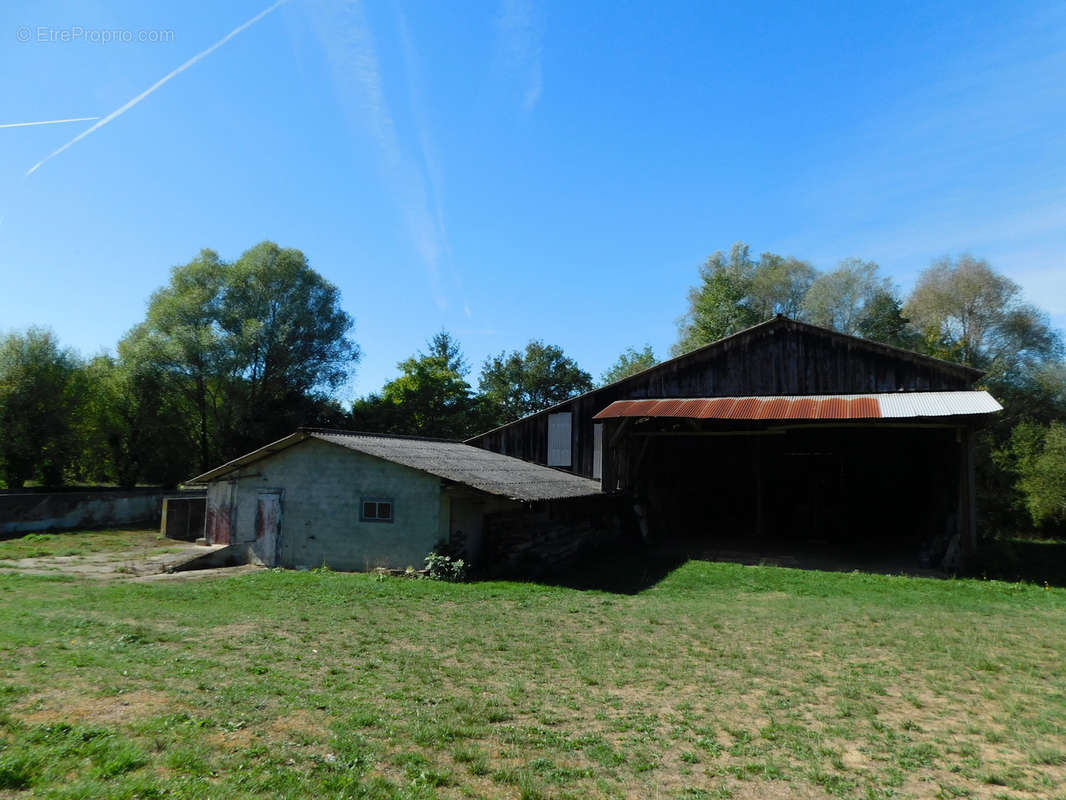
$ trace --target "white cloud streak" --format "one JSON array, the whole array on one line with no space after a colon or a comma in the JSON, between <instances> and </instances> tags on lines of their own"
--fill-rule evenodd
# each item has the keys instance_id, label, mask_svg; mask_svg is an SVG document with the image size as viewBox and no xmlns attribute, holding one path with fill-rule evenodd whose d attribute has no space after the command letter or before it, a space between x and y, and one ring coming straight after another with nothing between
<instances>
[{"instance_id":1,"label":"white cloud streak","mask_svg":"<svg viewBox=\"0 0 1066 800\"><path fill-rule=\"evenodd\" d=\"M0 128L12 128L38 126L59 124L97 120L101 117L95 116L86 117L62 119L12 123L4 123L0 124Z\"/></svg>"},{"instance_id":2,"label":"white cloud streak","mask_svg":"<svg viewBox=\"0 0 1066 800\"><path fill-rule=\"evenodd\" d=\"M168 82L215 51L236 36L259 21L289 0L277 0L277 1L234 29L225 36L204 50L198 53L155 83L147 89L110 113L38 162L26 172L26 176L31 175L43 165L68 149L75 144L109 123L145 99Z\"/></svg>"},{"instance_id":3,"label":"white cloud streak","mask_svg":"<svg viewBox=\"0 0 1066 800\"><path fill-rule=\"evenodd\" d=\"M351 2L340 8L322 1L314 6L314 26L333 70L335 91L351 126L366 129L379 151L382 177L401 212L412 245L427 269L431 291L438 308L443 311L449 305L443 286L441 262L448 258L443 213L439 190L442 174L425 124L418 84L413 46L403 16L399 21L405 67L409 74L409 90L416 137L419 143L424 169L405 151L386 92L381 68L371 29L360 4Z\"/></svg>"},{"instance_id":4,"label":"white cloud streak","mask_svg":"<svg viewBox=\"0 0 1066 800\"><path fill-rule=\"evenodd\" d=\"M532 111L541 97L543 87L542 58L543 24L531 0L502 0L496 17L497 45L498 57L505 70L511 74L521 87L522 108L527 113Z\"/></svg>"}]
</instances>

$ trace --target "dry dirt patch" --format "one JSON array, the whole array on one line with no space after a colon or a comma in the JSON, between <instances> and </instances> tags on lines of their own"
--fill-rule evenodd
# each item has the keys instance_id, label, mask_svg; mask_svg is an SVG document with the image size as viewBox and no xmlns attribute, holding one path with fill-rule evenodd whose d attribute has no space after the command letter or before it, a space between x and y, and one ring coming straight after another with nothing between
<instances>
[{"instance_id":1,"label":"dry dirt patch","mask_svg":"<svg viewBox=\"0 0 1066 800\"><path fill-rule=\"evenodd\" d=\"M36 695L28 705L37 709L27 714L20 714L21 721L31 724L46 724L58 722L80 722L102 725L120 724L165 713L173 713L180 710L181 706L163 692L143 689L112 696L90 697L69 691L60 693Z\"/></svg>"},{"instance_id":2,"label":"dry dirt patch","mask_svg":"<svg viewBox=\"0 0 1066 800\"><path fill-rule=\"evenodd\" d=\"M28 575L65 575L81 578L111 580L130 580L168 577L185 578L198 575L198 571L174 573L174 569L180 565L217 550L220 546L206 546L173 540L162 547L156 546L131 550L96 552L73 555L54 555L2 560L0 568ZM223 570L203 570L215 574Z\"/></svg>"}]
</instances>

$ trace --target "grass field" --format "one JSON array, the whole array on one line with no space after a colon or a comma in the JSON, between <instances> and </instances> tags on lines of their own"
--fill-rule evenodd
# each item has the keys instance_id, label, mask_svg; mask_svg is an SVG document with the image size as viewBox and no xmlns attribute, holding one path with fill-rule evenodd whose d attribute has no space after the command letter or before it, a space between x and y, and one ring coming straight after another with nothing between
<instances>
[{"instance_id":1,"label":"grass field","mask_svg":"<svg viewBox=\"0 0 1066 800\"><path fill-rule=\"evenodd\" d=\"M617 594L541 585L497 582L465 585L321 572L264 571L227 579L132 584L0 573L0 796L75 798L361 797L368 798L1066 797L1066 590L986 581L944 581L689 562L638 594Z\"/></svg>"},{"instance_id":2,"label":"grass field","mask_svg":"<svg viewBox=\"0 0 1066 800\"><path fill-rule=\"evenodd\" d=\"M175 543L159 534L158 529L142 529L138 530L105 530L85 532L51 533L34 533L18 538L0 541L0 561L11 561L26 558L53 556L78 556L105 552L163 550L171 548Z\"/></svg>"}]
</instances>

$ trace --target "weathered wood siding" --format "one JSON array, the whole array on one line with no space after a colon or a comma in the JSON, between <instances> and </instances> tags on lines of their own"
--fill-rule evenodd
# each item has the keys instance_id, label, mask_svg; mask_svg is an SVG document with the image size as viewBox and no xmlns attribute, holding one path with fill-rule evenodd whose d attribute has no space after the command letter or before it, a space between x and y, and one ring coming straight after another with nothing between
<instances>
[{"instance_id":1,"label":"weathered wood siding","mask_svg":"<svg viewBox=\"0 0 1066 800\"><path fill-rule=\"evenodd\" d=\"M484 516L485 557L486 573L493 576L521 575L527 577L540 577L564 571L584 554L599 553L618 544L623 535L622 505L615 496L601 495L552 501L512 510L489 513Z\"/></svg>"},{"instance_id":2,"label":"weathered wood siding","mask_svg":"<svg viewBox=\"0 0 1066 800\"><path fill-rule=\"evenodd\" d=\"M553 413L573 411L571 471L588 476L593 475L594 429L593 416L614 401L623 399L740 396L843 394L906 391L968 390L973 387L974 373L962 367L898 351L789 320L781 319L670 361L624 381L593 391L549 410ZM497 452L542 464L547 464L548 414L547 410L470 439L470 443Z\"/></svg>"}]
</instances>

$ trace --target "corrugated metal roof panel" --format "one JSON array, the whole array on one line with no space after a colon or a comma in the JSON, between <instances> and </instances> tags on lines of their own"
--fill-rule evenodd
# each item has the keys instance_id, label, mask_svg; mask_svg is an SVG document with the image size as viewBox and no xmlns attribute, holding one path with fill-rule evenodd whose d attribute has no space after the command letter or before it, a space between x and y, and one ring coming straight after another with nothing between
<instances>
[{"instance_id":1,"label":"corrugated metal roof panel","mask_svg":"<svg viewBox=\"0 0 1066 800\"><path fill-rule=\"evenodd\" d=\"M759 419L787 419L791 402L789 398L785 397L775 397L762 404L762 406L759 410Z\"/></svg>"},{"instance_id":2,"label":"corrugated metal roof panel","mask_svg":"<svg viewBox=\"0 0 1066 800\"><path fill-rule=\"evenodd\" d=\"M882 414L879 401L875 398L867 397L857 397L849 400L849 410L853 418L865 419L882 417Z\"/></svg>"},{"instance_id":3,"label":"corrugated metal roof panel","mask_svg":"<svg viewBox=\"0 0 1066 800\"><path fill-rule=\"evenodd\" d=\"M995 413L1002 410L1002 406L986 391L942 391L886 394L877 396L883 417L892 418L929 417Z\"/></svg>"},{"instance_id":4,"label":"corrugated metal roof panel","mask_svg":"<svg viewBox=\"0 0 1066 800\"><path fill-rule=\"evenodd\" d=\"M794 419L816 419L819 406L818 402L814 398L800 397L791 399L789 410L789 418Z\"/></svg>"},{"instance_id":5,"label":"corrugated metal roof panel","mask_svg":"<svg viewBox=\"0 0 1066 800\"><path fill-rule=\"evenodd\" d=\"M884 393L853 395L734 397L668 400L628 400L616 401L596 415L595 419L630 417L664 417L700 419L762 420L817 419L827 420L942 417L994 413L1003 409L1001 405L985 391L946 391L936 392Z\"/></svg>"},{"instance_id":6,"label":"corrugated metal roof panel","mask_svg":"<svg viewBox=\"0 0 1066 800\"><path fill-rule=\"evenodd\" d=\"M689 402L685 400L670 399L655 402L650 412L656 416L663 417L686 416L682 408Z\"/></svg>"}]
</instances>

